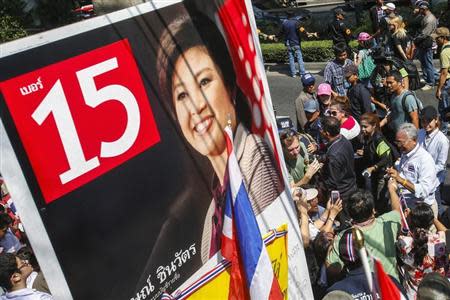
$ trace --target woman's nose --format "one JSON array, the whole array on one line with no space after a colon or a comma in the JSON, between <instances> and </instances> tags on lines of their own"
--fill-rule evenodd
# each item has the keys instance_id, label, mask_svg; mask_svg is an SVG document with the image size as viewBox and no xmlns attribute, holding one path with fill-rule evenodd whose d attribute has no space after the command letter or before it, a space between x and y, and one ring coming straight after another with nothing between
<instances>
[{"instance_id":1,"label":"woman's nose","mask_svg":"<svg viewBox=\"0 0 450 300\"><path fill-rule=\"evenodd\" d=\"M190 104L189 106L190 112L192 115L196 114L200 114L207 106L207 99L206 99L204 94L200 92L195 92L197 93L190 94L192 95L189 100Z\"/></svg>"}]
</instances>

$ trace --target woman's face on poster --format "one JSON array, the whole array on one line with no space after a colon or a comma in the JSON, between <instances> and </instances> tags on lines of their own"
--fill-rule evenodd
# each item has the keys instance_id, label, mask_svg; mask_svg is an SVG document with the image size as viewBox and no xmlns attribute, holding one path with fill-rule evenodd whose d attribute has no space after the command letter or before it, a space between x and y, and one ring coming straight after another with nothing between
<instances>
[{"instance_id":1,"label":"woman's face on poster","mask_svg":"<svg viewBox=\"0 0 450 300\"><path fill-rule=\"evenodd\" d=\"M213 156L222 154L226 148L226 144L223 129L227 124L229 115L231 117L233 129L235 126L235 110L231 98L230 92L226 86L221 73L209 54L206 48L201 46L197 46L186 51L178 59L175 64L174 73L172 80L172 96L177 118L183 133L188 142L200 153L206 156Z\"/></svg>"}]
</instances>

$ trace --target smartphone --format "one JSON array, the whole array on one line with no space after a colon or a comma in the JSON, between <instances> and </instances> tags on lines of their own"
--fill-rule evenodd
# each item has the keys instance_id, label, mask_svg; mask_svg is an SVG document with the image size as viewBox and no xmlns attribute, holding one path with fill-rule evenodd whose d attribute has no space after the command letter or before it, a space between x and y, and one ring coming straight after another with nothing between
<instances>
[{"instance_id":1,"label":"smartphone","mask_svg":"<svg viewBox=\"0 0 450 300\"><path fill-rule=\"evenodd\" d=\"M340 191L335 190L331 191L331 200L333 204L337 202L336 201L340 198L340 193L338 192Z\"/></svg>"}]
</instances>

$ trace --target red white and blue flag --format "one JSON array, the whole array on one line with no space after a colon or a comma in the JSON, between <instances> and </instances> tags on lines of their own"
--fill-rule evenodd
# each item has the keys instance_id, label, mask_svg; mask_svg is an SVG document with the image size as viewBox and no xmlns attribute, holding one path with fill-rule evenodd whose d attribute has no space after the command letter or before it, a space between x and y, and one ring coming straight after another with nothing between
<instances>
[{"instance_id":1,"label":"red white and blue flag","mask_svg":"<svg viewBox=\"0 0 450 300\"><path fill-rule=\"evenodd\" d=\"M231 276L229 294L229 299L284 299L277 280L274 274L269 256L262 239L256 219L244 184L243 179L233 147L233 135L230 126L225 129L227 142L228 160L228 182L222 234L221 252L223 257L231 262Z\"/></svg>"}]
</instances>

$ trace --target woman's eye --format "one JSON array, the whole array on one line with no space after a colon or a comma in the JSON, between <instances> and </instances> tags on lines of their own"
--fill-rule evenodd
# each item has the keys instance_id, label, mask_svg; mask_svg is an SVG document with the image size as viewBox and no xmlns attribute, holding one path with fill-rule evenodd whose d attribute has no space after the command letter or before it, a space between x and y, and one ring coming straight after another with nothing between
<instances>
[{"instance_id":1,"label":"woman's eye","mask_svg":"<svg viewBox=\"0 0 450 300\"><path fill-rule=\"evenodd\" d=\"M179 101L183 100L187 97L187 93L185 92L180 92L177 97L178 102Z\"/></svg>"},{"instance_id":2,"label":"woman's eye","mask_svg":"<svg viewBox=\"0 0 450 300\"><path fill-rule=\"evenodd\" d=\"M203 78L202 80L201 78L200 85L201 86L205 86L212 81L208 78Z\"/></svg>"}]
</instances>

